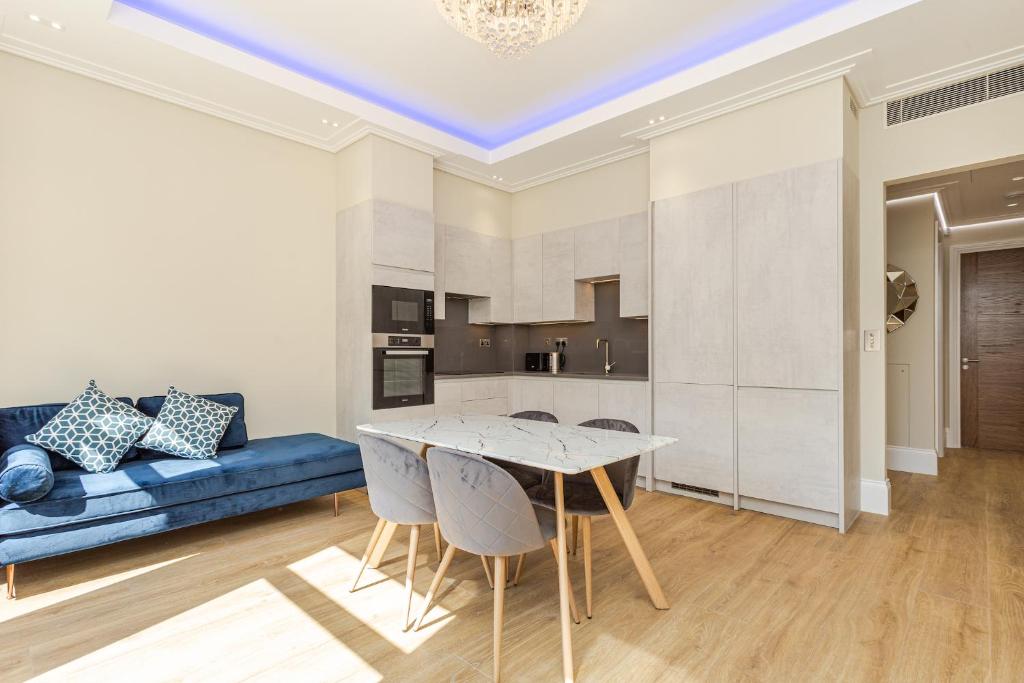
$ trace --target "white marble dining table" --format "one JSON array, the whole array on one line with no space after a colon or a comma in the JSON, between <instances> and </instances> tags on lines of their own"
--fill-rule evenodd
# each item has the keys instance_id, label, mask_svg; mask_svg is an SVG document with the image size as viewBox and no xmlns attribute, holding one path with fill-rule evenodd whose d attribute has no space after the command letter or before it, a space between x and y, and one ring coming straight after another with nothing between
<instances>
[{"instance_id":1,"label":"white marble dining table","mask_svg":"<svg viewBox=\"0 0 1024 683\"><path fill-rule=\"evenodd\" d=\"M590 472L655 608L668 609L668 603L604 468L609 465L676 442L676 438L623 432L495 416L474 416L455 415L358 425L359 432L421 443L421 456L431 446L448 448L509 462L536 467L553 473L557 522L559 595L564 681L574 680L569 603L569 587L563 475ZM387 545L386 541L377 544L375 562L379 561Z\"/></svg>"}]
</instances>

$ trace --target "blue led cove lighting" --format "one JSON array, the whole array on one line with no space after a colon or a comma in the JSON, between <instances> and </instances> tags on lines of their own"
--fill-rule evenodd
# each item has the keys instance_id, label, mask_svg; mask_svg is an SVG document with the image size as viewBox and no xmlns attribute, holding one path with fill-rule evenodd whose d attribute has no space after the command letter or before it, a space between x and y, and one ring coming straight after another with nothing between
<instances>
[{"instance_id":1,"label":"blue led cove lighting","mask_svg":"<svg viewBox=\"0 0 1024 683\"><path fill-rule=\"evenodd\" d=\"M495 131L485 131L471 125L446 120L427 110L361 83L352 77L338 74L291 56L277 49L176 7L171 0L114 0L118 4L138 10L220 43L388 110L485 149L492 150L661 80L704 63L849 3L854 0L796 0L747 21L725 33L704 41L627 76L616 79L581 96L538 112L509 127Z\"/></svg>"}]
</instances>

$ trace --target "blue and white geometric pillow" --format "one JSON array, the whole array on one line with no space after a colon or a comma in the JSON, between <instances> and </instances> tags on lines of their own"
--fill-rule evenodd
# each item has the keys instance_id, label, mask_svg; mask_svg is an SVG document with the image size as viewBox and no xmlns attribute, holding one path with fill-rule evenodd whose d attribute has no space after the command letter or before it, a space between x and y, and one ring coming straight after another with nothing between
<instances>
[{"instance_id":1,"label":"blue and white geometric pillow","mask_svg":"<svg viewBox=\"0 0 1024 683\"><path fill-rule=\"evenodd\" d=\"M116 400L97 388L95 381L91 380L84 392L62 409L37 432L25 437L27 442L58 453L91 473L105 473L114 470L123 456L154 421L131 406Z\"/></svg>"},{"instance_id":2,"label":"blue and white geometric pillow","mask_svg":"<svg viewBox=\"0 0 1024 683\"><path fill-rule=\"evenodd\" d=\"M189 459L207 459L215 457L219 443L238 408L227 406L177 390L173 386L168 389L167 397L152 426L137 446Z\"/></svg>"}]
</instances>

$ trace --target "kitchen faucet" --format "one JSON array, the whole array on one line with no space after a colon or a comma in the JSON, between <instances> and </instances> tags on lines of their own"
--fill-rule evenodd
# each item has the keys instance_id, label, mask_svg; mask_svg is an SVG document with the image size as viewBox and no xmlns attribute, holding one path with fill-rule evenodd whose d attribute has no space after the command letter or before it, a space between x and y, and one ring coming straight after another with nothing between
<instances>
[{"instance_id":1,"label":"kitchen faucet","mask_svg":"<svg viewBox=\"0 0 1024 683\"><path fill-rule=\"evenodd\" d=\"M610 374L612 367L617 363L613 362L609 362L609 339L598 338L596 339L595 348L599 349L602 342L605 344L605 356L604 371L605 375Z\"/></svg>"}]
</instances>

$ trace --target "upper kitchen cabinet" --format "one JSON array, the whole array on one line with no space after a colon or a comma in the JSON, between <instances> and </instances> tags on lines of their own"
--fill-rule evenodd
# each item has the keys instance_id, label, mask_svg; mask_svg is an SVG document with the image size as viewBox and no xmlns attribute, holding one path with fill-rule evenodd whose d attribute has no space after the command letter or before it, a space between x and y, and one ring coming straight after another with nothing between
<instances>
[{"instance_id":1,"label":"upper kitchen cabinet","mask_svg":"<svg viewBox=\"0 0 1024 683\"><path fill-rule=\"evenodd\" d=\"M513 268L512 245L510 240L489 236L482 236L486 254L480 255L487 263L490 291L490 296L485 298L474 298L470 300L468 322L473 323L506 324L513 322Z\"/></svg>"},{"instance_id":2,"label":"upper kitchen cabinet","mask_svg":"<svg viewBox=\"0 0 1024 683\"><path fill-rule=\"evenodd\" d=\"M373 205L372 260L373 265L433 273L435 266L434 252L435 248L434 219L430 212L412 208L388 201L374 200Z\"/></svg>"},{"instance_id":3,"label":"upper kitchen cabinet","mask_svg":"<svg viewBox=\"0 0 1024 683\"><path fill-rule=\"evenodd\" d=\"M730 385L734 380L733 269L733 190L731 184L659 201L655 205L654 239L657 246L654 257L655 317L653 321L654 357L654 374L658 382Z\"/></svg>"},{"instance_id":4,"label":"upper kitchen cabinet","mask_svg":"<svg viewBox=\"0 0 1024 683\"><path fill-rule=\"evenodd\" d=\"M525 323L540 322L543 318L543 280L543 238L541 234L527 237L512 240L513 294L513 320L517 323Z\"/></svg>"},{"instance_id":5,"label":"upper kitchen cabinet","mask_svg":"<svg viewBox=\"0 0 1024 683\"><path fill-rule=\"evenodd\" d=\"M736 259L738 384L743 386L838 390L841 367L840 266L839 261L840 213L839 161L829 161L743 181L736 185L737 254Z\"/></svg>"},{"instance_id":6,"label":"upper kitchen cabinet","mask_svg":"<svg viewBox=\"0 0 1024 683\"><path fill-rule=\"evenodd\" d=\"M545 233L542 237L542 322L567 321L594 321L594 298L593 285L577 281L575 273L574 232L572 229Z\"/></svg>"},{"instance_id":7,"label":"upper kitchen cabinet","mask_svg":"<svg viewBox=\"0 0 1024 683\"><path fill-rule=\"evenodd\" d=\"M574 277L578 280L593 280L617 277L620 273L619 236L619 219L611 219L578 227L573 230L574 250Z\"/></svg>"},{"instance_id":8,"label":"upper kitchen cabinet","mask_svg":"<svg viewBox=\"0 0 1024 683\"><path fill-rule=\"evenodd\" d=\"M648 293L649 261L648 216L647 211L618 218L618 254L620 281L620 317L647 317L649 313L649 297ZM614 245L606 247L611 250Z\"/></svg>"},{"instance_id":9,"label":"upper kitchen cabinet","mask_svg":"<svg viewBox=\"0 0 1024 683\"><path fill-rule=\"evenodd\" d=\"M445 226L445 243L444 274L445 292L474 297L491 296L490 253L489 236L453 226Z\"/></svg>"}]
</instances>

